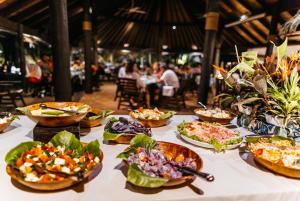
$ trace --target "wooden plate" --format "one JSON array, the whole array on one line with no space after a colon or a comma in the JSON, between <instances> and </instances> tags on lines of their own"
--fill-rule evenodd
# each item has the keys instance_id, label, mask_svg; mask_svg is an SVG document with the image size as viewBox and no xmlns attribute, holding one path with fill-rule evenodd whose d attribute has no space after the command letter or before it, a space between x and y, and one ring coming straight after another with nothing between
<instances>
[{"instance_id":1,"label":"wooden plate","mask_svg":"<svg viewBox=\"0 0 300 201\"><path fill-rule=\"evenodd\" d=\"M144 120L137 118L135 118L132 114L132 112L129 113L129 114L131 117L132 118L137 121L144 125L144 126L148 128L152 128L161 127L167 125L169 122L170 118L158 120Z\"/></svg>"},{"instance_id":2,"label":"wooden plate","mask_svg":"<svg viewBox=\"0 0 300 201\"><path fill-rule=\"evenodd\" d=\"M40 103L32 105L26 107L30 112L26 114L30 119L42 126L51 127L58 127L71 125L77 123L81 120L86 116L87 112L72 115L68 116L33 116L31 113L32 110L36 110L40 108ZM76 102L46 102L42 104L44 104L50 107L58 108L62 108L70 106L74 106L79 107L85 105L84 103Z\"/></svg>"},{"instance_id":3,"label":"wooden plate","mask_svg":"<svg viewBox=\"0 0 300 201\"><path fill-rule=\"evenodd\" d=\"M196 163L196 170L199 171L201 170L203 166L203 162L200 156L195 152L188 148L184 146L168 142L159 141L158 143L161 151L166 155L172 159L176 158L177 156L182 154L186 159L188 157L194 159ZM178 179L170 179L164 186L168 187L180 185L191 181L195 179L195 176L184 176ZM126 165L127 164L128 165L126 161L124 161Z\"/></svg>"},{"instance_id":4,"label":"wooden plate","mask_svg":"<svg viewBox=\"0 0 300 201\"><path fill-rule=\"evenodd\" d=\"M260 157L257 157L253 154L252 154L255 161L262 166L271 171L275 173L289 177L294 178L300 179L300 169L296 169L282 166L275 163L269 161Z\"/></svg>"},{"instance_id":5,"label":"wooden plate","mask_svg":"<svg viewBox=\"0 0 300 201\"><path fill-rule=\"evenodd\" d=\"M194 113L198 116L200 120L213 123L214 122L219 123L225 125L230 123L235 117L236 116L232 113L228 111L226 111L226 112L231 115L230 116L229 118L221 118L211 117L199 114L199 113L196 112L199 111L203 111L203 109L198 108L194 110Z\"/></svg>"},{"instance_id":6,"label":"wooden plate","mask_svg":"<svg viewBox=\"0 0 300 201\"><path fill-rule=\"evenodd\" d=\"M10 175L12 179L22 184L23 185L36 190L47 191L51 191L64 189L69 187L75 184L81 182L70 178L66 178L61 181L41 182L30 182L26 181L21 177L19 175L19 171L13 168L12 166L8 165L6 167L6 172ZM92 170L84 174L84 180L89 178L91 176L98 172L101 167L101 163L103 159L103 154L101 150L100 154L99 159L100 157L100 163Z\"/></svg>"}]
</instances>

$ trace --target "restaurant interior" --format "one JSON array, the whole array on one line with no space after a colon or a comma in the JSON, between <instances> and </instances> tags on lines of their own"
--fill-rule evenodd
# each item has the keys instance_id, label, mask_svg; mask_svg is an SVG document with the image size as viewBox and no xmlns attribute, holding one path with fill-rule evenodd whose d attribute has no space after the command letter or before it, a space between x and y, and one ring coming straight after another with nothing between
<instances>
[{"instance_id":1,"label":"restaurant interior","mask_svg":"<svg viewBox=\"0 0 300 201\"><path fill-rule=\"evenodd\" d=\"M215 201L219 200L244 201L300 201L300 0L294 0L0 0L0 186L0 193L7 201L28 200L43 200L140 201Z\"/></svg>"}]
</instances>

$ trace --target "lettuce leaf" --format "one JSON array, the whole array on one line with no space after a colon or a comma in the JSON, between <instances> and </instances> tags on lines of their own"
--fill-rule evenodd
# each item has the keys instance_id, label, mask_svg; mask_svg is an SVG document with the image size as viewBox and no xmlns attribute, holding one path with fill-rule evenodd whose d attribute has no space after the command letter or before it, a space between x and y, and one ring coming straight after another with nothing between
<instances>
[{"instance_id":1,"label":"lettuce leaf","mask_svg":"<svg viewBox=\"0 0 300 201\"><path fill-rule=\"evenodd\" d=\"M15 109L23 113L24 114L29 114L30 112L28 108L26 107L18 107Z\"/></svg>"},{"instance_id":2,"label":"lettuce leaf","mask_svg":"<svg viewBox=\"0 0 300 201\"><path fill-rule=\"evenodd\" d=\"M100 145L98 140L93 140L95 141L91 141L90 144L89 142L85 148L85 150L89 153L91 153L95 156L99 156L100 154Z\"/></svg>"},{"instance_id":3,"label":"lettuce leaf","mask_svg":"<svg viewBox=\"0 0 300 201\"><path fill-rule=\"evenodd\" d=\"M49 110L47 111L42 111L41 113L45 115L59 116L60 115L65 114L65 112L56 110Z\"/></svg>"},{"instance_id":4,"label":"lettuce leaf","mask_svg":"<svg viewBox=\"0 0 300 201\"><path fill-rule=\"evenodd\" d=\"M130 154L131 153L135 152L135 151L138 147L147 148L145 149L149 150L153 149L158 146L157 142L155 140L148 136L143 134L138 134L140 135L136 135L131 141L130 144L130 148L127 150L121 153L116 157L122 159L127 160Z\"/></svg>"},{"instance_id":5,"label":"lettuce leaf","mask_svg":"<svg viewBox=\"0 0 300 201\"><path fill-rule=\"evenodd\" d=\"M112 141L116 140L121 136L123 135L118 133L113 133L108 130L110 129L105 129L103 135L103 139L106 141Z\"/></svg>"},{"instance_id":6,"label":"lettuce leaf","mask_svg":"<svg viewBox=\"0 0 300 201\"><path fill-rule=\"evenodd\" d=\"M92 116L87 119L91 120L95 120L99 118L104 118L112 114L114 111L110 110L104 110L106 111L102 111L102 113L98 115Z\"/></svg>"},{"instance_id":7,"label":"lettuce leaf","mask_svg":"<svg viewBox=\"0 0 300 201\"><path fill-rule=\"evenodd\" d=\"M177 113L173 111L169 111L167 112L166 112L160 116L160 119L168 119L175 115Z\"/></svg>"},{"instance_id":8,"label":"lettuce leaf","mask_svg":"<svg viewBox=\"0 0 300 201\"><path fill-rule=\"evenodd\" d=\"M145 174L140 170L136 164L133 164L129 166L127 177L127 181L137 186L144 187L153 188L157 188L162 186L169 181L168 180L167 178L156 177L152 177Z\"/></svg>"},{"instance_id":9,"label":"lettuce leaf","mask_svg":"<svg viewBox=\"0 0 300 201\"><path fill-rule=\"evenodd\" d=\"M84 150L82 145L75 135L65 130L56 134L49 142L50 145L55 147L60 146L64 147L68 150L73 150L74 154L74 156L79 156L83 154Z\"/></svg>"},{"instance_id":10,"label":"lettuce leaf","mask_svg":"<svg viewBox=\"0 0 300 201\"><path fill-rule=\"evenodd\" d=\"M123 134L116 133L112 133L109 128L110 128L111 125L115 122L120 121L117 118L113 117L111 118L110 118L104 128L103 139L107 141L111 141L115 140Z\"/></svg>"},{"instance_id":11,"label":"lettuce leaf","mask_svg":"<svg viewBox=\"0 0 300 201\"><path fill-rule=\"evenodd\" d=\"M42 145L44 143L37 141L27 141L29 142L24 142L18 145L12 149L6 154L5 158L6 164L14 166L15 164L15 160L20 157L21 154L26 151L38 145Z\"/></svg>"}]
</instances>

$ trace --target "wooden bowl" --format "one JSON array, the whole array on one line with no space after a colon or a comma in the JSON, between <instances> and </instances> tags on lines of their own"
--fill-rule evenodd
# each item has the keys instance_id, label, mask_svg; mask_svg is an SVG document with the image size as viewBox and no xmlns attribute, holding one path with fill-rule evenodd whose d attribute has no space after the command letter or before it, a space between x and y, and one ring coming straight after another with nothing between
<instances>
[{"instance_id":1,"label":"wooden bowl","mask_svg":"<svg viewBox=\"0 0 300 201\"><path fill-rule=\"evenodd\" d=\"M0 124L0 133L4 133L3 132L7 127L8 129L8 127L11 123L12 121L6 123Z\"/></svg>"},{"instance_id":2,"label":"wooden bowl","mask_svg":"<svg viewBox=\"0 0 300 201\"><path fill-rule=\"evenodd\" d=\"M123 134L115 140L111 140L109 141L114 142L120 144L130 144L131 139L135 137L137 135Z\"/></svg>"},{"instance_id":3,"label":"wooden bowl","mask_svg":"<svg viewBox=\"0 0 300 201\"><path fill-rule=\"evenodd\" d=\"M300 179L300 170L298 169L291 168L280 165L269 161L260 157L258 157L253 154L252 153L254 161L256 162L267 169L275 173L286 176L287 177Z\"/></svg>"},{"instance_id":4,"label":"wooden bowl","mask_svg":"<svg viewBox=\"0 0 300 201\"><path fill-rule=\"evenodd\" d=\"M12 166L8 165L6 167L6 172L10 175L12 179L20 183L25 186L36 190L47 191L51 191L64 189L70 187L75 184L81 182L70 178L66 178L60 181L40 182L30 182L26 181L19 175L19 171L13 168ZM101 163L103 159L103 154L101 150L100 154L99 159L100 157L100 163L92 170L84 174L84 180L88 179L91 176L98 172L101 167Z\"/></svg>"},{"instance_id":5,"label":"wooden bowl","mask_svg":"<svg viewBox=\"0 0 300 201\"><path fill-rule=\"evenodd\" d=\"M164 126L168 124L171 117L166 119L156 120L147 120L136 118L132 115L132 112L129 113L129 114L131 117L132 118L137 121L141 123L143 125L148 128L153 128L160 127Z\"/></svg>"},{"instance_id":6,"label":"wooden bowl","mask_svg":"<svg viewBox=\"0 0 300 201\"><path fill-rule=\"evenodd\" d=\"M97 127L97 126L101 125L103 121L106 118L104 117L105 118L100 118L93 120L88 120L86 117L84 118L80 121L80 127L87 128ZM98 115L100 115L102 112L103 111L98 109L92 108L94 109L89 110L89 112L92 112Z\"/></svg>"},{"instance_id":7,"label":"wooden bowl","mask_svg":"<svg viewBox=\"0 0 300 201\"><path fill-rule=\"evenodd\" d=\"M161 151L166 155L172 159L177 157L178 155L182 154L185 158L188 157L194 159L196 163L196 170L199 171L200 171L203 166L203 162L200 156L195 152L188 148L184 146L168 142L159 141L158 143ZM191 181L195 179L195 176L189 176L191 175L187 176L184 176L178 179L169 179L169 181L162 186L168 187L180 185ZM125 164L129 165L128 164L125 160Z\"/></svg>"},{"instance_id":8,"label":"wooden bowl","mask_svg":"<svg viewBox=\"0 0 300 201\"><path fill-rule=\"evenodd\" d=\"M207 122L215 123L214 122L224 125L230 124L229 123L236 117L234 116L237 116L232 113L228 111L225 112L231 115L230 116L229 118L221 118L211 117L199 114L199 113L196 112L199 111L204 111L204 109L202 109L198 108L194 110L194 113L198 116L200 120Z\"/></svg>"},{"instance_id":9,"label":"wooden bowl","mask_svg":"<svg viewBox=\"0 0 300 201\"><path fill-rule=\"evenodd\" d=\"M86 116L87 112L72 115L68 116L35 116L31 114L31 110L36 110L40 108L40 103L37 104L34 104L26 107L28 108L29 112L25 114L32 120L42 126L51 127L59 127L71 125L79 122ZM74 106L79 107L85 105L84 103L76 102L46 102L42 104L44 104L48 106L48 107L61 108L70 106Z\"/></svg>"}]
</instances>

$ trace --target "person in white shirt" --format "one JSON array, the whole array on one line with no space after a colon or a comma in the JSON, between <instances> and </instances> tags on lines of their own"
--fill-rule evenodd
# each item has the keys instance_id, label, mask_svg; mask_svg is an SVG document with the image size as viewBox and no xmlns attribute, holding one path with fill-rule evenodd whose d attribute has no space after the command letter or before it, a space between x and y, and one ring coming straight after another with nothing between
<instances>
[{"instance_id":1,"label":"person in white shirt","mask_svg":"<svg viewBox=\"0 0 300 201\"><path fill-rule=\"evenodd\" d=\"M172 86L176 89L180 89L178 88L180 87L179 80L175 72L167 67L168 66L162 66L163 70L163 73L161 77L160 76L160 81L163 85Z\"/></svg>"},{"instance_id":2,"label":"person in white shirt","mask_svg":"<svg viewBox=\"0 0 300 201\"><path fill-rule=\"evenodd\" d=\"M118 78L125 78L126 74L126 65L128 64L123 65L119 70L118 73Z\"/></svg>"}]
</instances>

